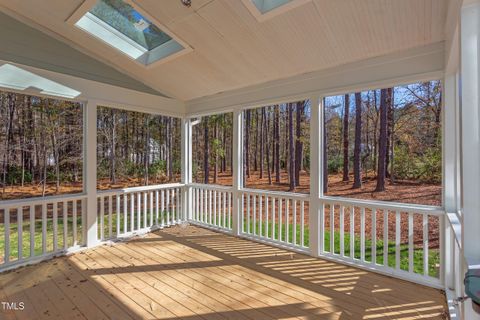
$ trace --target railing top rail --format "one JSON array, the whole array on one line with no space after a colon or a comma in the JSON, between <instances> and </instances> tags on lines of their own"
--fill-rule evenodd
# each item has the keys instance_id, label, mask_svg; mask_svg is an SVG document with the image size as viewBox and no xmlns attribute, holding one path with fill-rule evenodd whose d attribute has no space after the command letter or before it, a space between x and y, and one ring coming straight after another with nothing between
<instances>
[{"instance_id":1,"label":"railing top rail","mask_svg":"<svg viewBox=\"0 0 480 320\"><path fill-rule=\"evenodd\" d=\"M55 203L59 202L68 201L78 200L86 198L86 194L83 193L79 194L69 194L54 196L36 197L32 198L20 199L14 199L10 200L0 201L0 209L16 208L16 207L36 205L46 203L44 202L51 203Z\"/></svg>"},{"instance_id":2,"label":"railing top rail","mask_svg":"<svg viewBox=\"0 0 480 320\"><path fill-rule=\"evenodd\" d=\"M211 190L224 191L233 191L233 187L229 186L218 185L202 184L197 183L193 183L188 185L188 186L195 188Z\"/></svg>"},{"instance_id":3,"label":"railing top rail","mask_svg":"<svg viewBox=\"0 0 480 320\"><path fill-rule=\"evenodd\" d=\"M320 198L320 201L330 204L349 206L356 206L368 208L372 208L389 210L396 211L406 212L421 213L425 213L431 215L444 215L446 214L445 210L441 207L434 206L420 205L409 204L394 202L388 202L369 200L349 199L334 197L325 196Z\"/></svg>"},{"instance_id":4,"label":"railing top rail","mask_svg":"<svg viewBox=\"0 0 480 320\"><path fill-rule=\"evenodd\" d=\"M104 196L120 194L125 194L129 193L146 191L159 190L164 189L179 188L184 186L184 184L180 183L172 183L170 184L152 185L148 186L144 186L125 188L121 189L99 190L97 191L97 195L100 196Z\"/></svg>"},{"instance_id":5,"label":"railing top rail","mask_svg":"<svg viewBox=\"0 0 480 320\"><path fill-rule=\"evenodd\" d=\"M290 192L272 191L253 189L241 189L240 192L250 194L259 195L265 195L273 197L279 197L292 199L303 200L308 200L310 196L307 194L296 193Z\"/></svg>"}]
</instances>

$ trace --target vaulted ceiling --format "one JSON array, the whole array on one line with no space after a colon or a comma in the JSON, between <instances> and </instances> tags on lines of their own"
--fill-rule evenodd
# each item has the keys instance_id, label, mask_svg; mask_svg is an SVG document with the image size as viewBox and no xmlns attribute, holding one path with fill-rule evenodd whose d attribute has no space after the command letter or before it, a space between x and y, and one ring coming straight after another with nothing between
<instances>
[{"instance_id":1,"label":"vaulted ceiling","mask_svg":"<svg viewBox=\"0 0 480 320\"><path fill-rule=\"evenodd\" d=\"M145 68L114 49L81 31L66 21L82 3L82 0L0 0L0 9L26 23L34 26L68 44L167 95L182 100L189 100L231 90L341 65L445 40L445 28L447 0L313 0L260 23L240 0L193 0L190 8L183 6L180 0L134 0L135 4L166 26L178 37L190 45L193 51L150 68Z\"/></svg>"}]
</instances>

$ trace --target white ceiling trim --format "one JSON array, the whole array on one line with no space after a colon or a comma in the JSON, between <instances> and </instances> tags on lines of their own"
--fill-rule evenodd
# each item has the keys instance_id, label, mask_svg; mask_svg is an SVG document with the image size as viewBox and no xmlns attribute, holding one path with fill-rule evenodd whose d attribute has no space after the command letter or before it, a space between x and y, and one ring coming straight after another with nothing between
<instances>
[{"instance_id":1,"label":"white ceiling trim","mask_svg":"<svg viewBox=\"0 0 480 320\"><path fill-rule=\"evenodd\" d=\"M445 42L440 42L434 44L349 64L320 71L270 82L237 90L230 91L215 95L187 101L186 107L189 118L212 113L231 111L238 108L255 107L307 98L313 95L321 95L325 96L378 88L443 78L445 67Z\"/></svg>"}]
</instances>

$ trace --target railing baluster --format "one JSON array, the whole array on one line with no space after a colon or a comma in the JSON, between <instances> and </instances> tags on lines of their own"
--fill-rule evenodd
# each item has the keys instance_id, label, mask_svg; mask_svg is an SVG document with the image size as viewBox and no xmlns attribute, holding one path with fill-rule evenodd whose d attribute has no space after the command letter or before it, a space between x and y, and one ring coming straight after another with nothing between
<instances>
[{"instance_id":1,"label":"railing baluster","mask_svg":"<svg viewBox=\"0 0 480 320\"><path fill-rule=\"evenodd\" d=\"M267 195L265 198L265 237L269 238L269 223L270 225L269 216L269 198Z\"/></svg>"},{"instance_id":2,"label":"railing baluster","mask_svg":"<svg viewBox=\"0 0 480 320\"><path fill-rule=\"evenodd\" d=\"M112 198L112 197L111 194L108 198L108 228L109 238L112 238L113 228L113 221L112 216L113 210L112 205L113 207Z\"/></svg>"},{"instance_id":3,"label":"railing baluster","mask_svg":"<svg viewBox=\"0 0 480 320\"><path fill-rule=\"evenodd\" d=\"M285 199L285 241L286 243L290 243L289 234L289 228L290 224L289 215L289 199Z\"/></svg>"},{"instance_id":4,"label":"railing baluster","mask_svg":"<svg viewBox=\"0 0 480 320\"><path fill-rule=\"evenodd\" d=\"M344 206L342 205L340 206L339 221L340 235L339 239L340 243L340 255L343 257L345 254L344 235Z\"/></svg>"},{"instance_id":5,"label":"railing baluster","mask_svg":"<svg viewBox=\"0 0 480 320\"><path fill-rule=\"evenodd\" d=\"M278 241L282 241L282 227L283 229L282 222L282 202L283 202L281 197L279 197L278 200L278 218L279 222L278 227Z\"/></svg>"},{"instance_id":6,"label":"railing baluster","mask_svg":"<svg viewBox=\"0 0 480 320\"><path fill-rule=\"evenodd\" d=\"M225 228L227 227L226 220L226 214L227 216L226 210L227 206L226 205L226 200L227 192L223 192L223 227Z\"/></svg>"},{"instance_id":7,"label":"railing baluster","mask_svg":"<svg viewBox=\"0 0 480 320\"><path fill-rule=\"evenodd\" d=\"M11 209L7 208L4 211L4 237L5 241L4 254L4 262L7 263L10 261L10 210Z\"/></svg>"},{"instance_id":8,"label":"railing baluster","mask_svg":"<svg viewBox=\"0 0 480 320\"><path fill-rule=\"evenodd\" d=\"M47 204L45 201L42 205L42 254L45 254L47 251L47 208Z\"/></svg>"},{"instance_id":9,"label":"railing baluster","mask_svg":"<svg viewBox=\"0 0 480 320\"><path fill-rule=\"evenodd\" d=\"M377 244L376 243L377 239L376 230L376 209L371 209L371 213L372 215L371 220L372 218L372 222L371 245L371 256L372 264L375 265L376 263L376 248Z\"/></svg>"},{"instance_id":10,"label":"railing baluster","mask_svg":"<svg viewBox=\"0 0 480 320\"><path fill-rule=\"evenodd\" d=\"M63 233L64 243L63 241L64 246L64 250L67 250L68 246L68 205L66 201L64 201L63 204Z\"/></svg>"},{"instance_id":11,"label":"railing baluster","mask_svg":"<svg viewBox=\"0 0 480 320\"><path fill-rule=\"evenodd\" d=\"M128 231L128 195L126 194L124 194L123 197L124 204L123 208L124 214L124 226L123 233L127 233Z\"/></svg>"},{"instance_id":12,"label":"railing baluster","mask_svg":"<svg viewBox=\"0 0 480 320\"><path fill-rule=\"evenodd\" d=\"M147 223L148 209L148 192L144 192L143 195L143 228L147 228L148 227Z\"/></svg>"},{"instance_id":13,"label":"railing baluster","mask_svg":"<svg viewBox=\"0 0 480 320\"><path fill-rule=\"evenodd\" d=\"M158 228L159 222L159 215L160 211L159 204L159 197L160 195L159 190L156 190L155 193L155 226L157 226Z\"/></svg>"},{"instance_id":14,"label":"railing baluster","mask_svg":"<svg viewBox=\"0 0 480 320\"><path fill-rule=\"evenodd\" d=\"M332 204L329 206L330 212L330 253L335 254L334 246L335 236L335 225L334 221L335 215L335 206L336 205Z\"/></svg>"},{"instance_id":15,"label":"railing baluster","mask_svg":"<svg viewBox=\"0 0 480 320\"><path fill-rule=\"evenodd\" d=\"M383 210L384 217L383 218L384 221L383 232L384 237L383 238L383 263L384 267L388 267L388 259L389 251L388 253L389 248L388 243L389 238L388 233L388 210L384 209L386 210Z\"/></svg>"},{"instance_id":16,"label":"railing baluster","mask_svg":"<svg viewBox=\"0 0 480 320\"><path fill-rule=\"evenodd\" d=\"M30 230L30 257L34 258L35 254L35 209L35 205L31 205L29 208L29 212ZM76 238L74 238L75 240L76 243Z\"/></svg>"},{"instance_id":17,"label":"railing baluster","mask_svg":"<svg viewBox=\"0 0 480 320\"><path fill-rule=\"evenodd\" d=\"M231 200L232 194L230 191L228 194L228 228L231 229L232 227L232 205Z\"/></svg>"},{"instance_id":18,"label":"railing baluster","mask_svg":"<svg viewBox=\"0 0 480 320\"><path fill-rule=\"evenodd\" d=\"M182 216L182 212L181 199L182 195L181 194L180 189L177 188L176 199L177 197L177 202L176 219L177 223L181 222Z\"/></svg>"},{"instance_id":19,"label":"railing baluster","mask_svg":"<svg viewBox=\"0 0 480 320\"><path fill-rule=\"evenodd\" d=\"M165 225L165 190L162 190L161 193L161 226L164 227Z\"/></svg>"},{"instance_id":20,"label":"railing baluster","mask_svg":"<svg viewBox=\"0 0 480 320\"><path fill-rule=\"evenodd\" d=\"M301 239L300 240L300 245L305 248L304 233L305 226L304 219L305 218L304 213L305 209L304 205L304 201L302 199L300 206L300 225L301 223L300 235Z\"/></svg>"},{"instance_id":21,"label":"railing baluster","mask_svg":"<svg viewBox=\"0 0 480 320\"><path fill-rule=\"evenodd\" d=\"M361 220L360 225L361 229L360 234L361 257L361 261L364 262L365 260L365 208L363 207L361 207Z\"/></svg>"},{"instance_id":22,"label":"railing baluster","mask_svg":"<svg viewBox=\"0 0 480 320\"><path fill-rule=\"evenodd\" d=\"M153 192L150 192L149 195L150 211L149 218L150 216L149 223L149 227L151 227L153 226L154 210Z\"/></svg>"},{"instance_id":23,"label":"railing baluster","mask_svg":"<svg viewBox=\"0 0 480 320\"><path fill-rule=\"evenodd\" d=\"M247 233L250 234L250 219L251 221L250 216L251 212L250 211L250 194L247 194Z\"/></svg>"},{"instance_id":24,"label":"railing baluster","mask_svg":"<svg viewBox=\"0 0 480 320\"><path fill-rule=\"evenodd\" d=\"M396 211L396 226L395 245L395 268L399 270L400 270L400 258L401 246L400 248L401 242L401 213L398 211Z\"/></svg>"},{"instance_id":25,"label":"railing baluster","mask_svg":"<svg viewBox=\"0 0 480 320\"><path fill-rule=\"evenodd\" d=\"M272 232L271 239L274 240L275 240L275 232L276 228L275 224L276 216L276 198L274 197L272 197L272 221L271 234Z\"/></svg>"},{"instance_id":26,"label":"railing baluster","mask_svg":"<svg viewBox=\"0 0 480 320\"><path fill-rule=\"evenodd\" d=\"M137 230L143 229L142 228L141 224L142 218L141 220L142 210L142 192L138 192L137 195L137 205L136 210L137 226Z\"/></svg>"},{"instance_id":27,"label":"railing baluster","mask_svg":"<svg viewBox=\"0 0 480 320\"><path fill-rule=\"evenodd\" d=\"M297 240L297 200L293 200L293 244L296 245L297 245L298 241Z\"/></svg>"},{"instance_id":28,"label":"railing baluster","mask_svg":"<svg viewBox=\"0 0 480 320\"><path fill-rule=\"evenodd\" d=\"M352 206L350 208L350 256L353 260L355 257L355 218L355 208L356 207Z\"/></svg>"},{"instance_id":29,"label":"railing baluster","mask_svg":"<svg viewBox=\"0 0 480 320\"><path fill-rule=\"evenodd\" d=\"M168 188L166 191L166 225L170 225L170 191Z\"/></svg>"},{"instance_id":30,"label":"railing baluster","mask_svg":"<svg viewBox=\"0 0 480 320\"><path fill-rule=\"evenodd\" d=\"M22 260L23 258L23 207L19 207L17 210L17 218L18 244L17 242L18 250L18 256L17 254L18 260Z\"/></svg>"},{"instance_id":31,"label":"railing baluster","mask_svg":"<svg viewBox=\"0 0 480 320\"><path fill-rule=\"evenodd\" d=\"M58 203L54 201L52 211L53 209L53 250L55 253L58 249Z\"/></svg>"},{"instance_id":32,"label":"railing baluster","mask_svg":"<svg viewBox=\"0 0 480 320\"><path fill-rule=\"evenodd\" d=\"M212 224L212 206L213 202L212 195L212 190L209 190L208 195L209 199L208 204L209 202L208 213L208 223L211 224Z\"/></svg>"},{"instance_id":33,"label":"railing baluster","mask_svg":"<svg viewBox=\"0 0 480 320\"><path fill-rule=\"evenodd\" d=\"M131 193L130 196L130 231L133 232L134 230L134 215L135 205L134 200L135 202L135 197L134 193Z\"/></svg>"},{"instance_id":34,"label":"railing baluster","mask_svg":"<svg viewBox=\"0 0 480 320\"><path fill-rule=\"evenodd\" d=\"M320 205L320 224L319 237L320 241L319 248L322 253L325 252L325 204L322 202Z\"/></svg>"},{"instance_id":35,"label":"railing baluster","mask_svg":"<svg viewBox=\"0 0 480 320\"><path fill-rule=\"evenodd\" d=\"M430 275L429 274L429 237L428 233L429 231L428 220L428 216L425 212L423 215L423 274L426 276Z\"/></svg>"},{"instance_id":36,"label":"railing baluster","mask_svg":"<svg viewBox=\"0 0 480 320\"><path fill-rule=\"evenodd\" d=\"M120 196L118 193L116 196L116 236L117 238L120 233L120 229L121 211L120 213L121 201Z\"/></svg>"},{"instance_id":37,"label":"railing baluster","mask_svg":"<svg viewBox=\"0 0 480 320\"><path fill-rule=\"evenodd\" d=\"M215 190L214 189L213 194L213 225L217 226L217 213L218 215L217 208L217 191Z\"/></svg>"},{"instance_id":38,"label":"railing baluster","mask_svg":"<svg viewBox=\"0 0 480 320\"><path fill-rule=\"evenodd\" d=\"M243 192L241 195L241 206L240 204L241 210L241 215L240 213L241 219L240 217L241 229L240 227L241 232L245 232L245 225L244 221L245 217L244 206L245 196Z\"/></svg>"},{"instance_id":39,"label":"railing baluster","mask_svg":"<svg viewBox=\"0 0 480 320\"><path fill-rule=\"evenodd\" d=\"M256 208L257 196L255 195L253 195L253 234L256 235Z\"/></svg>"}]
</instances>

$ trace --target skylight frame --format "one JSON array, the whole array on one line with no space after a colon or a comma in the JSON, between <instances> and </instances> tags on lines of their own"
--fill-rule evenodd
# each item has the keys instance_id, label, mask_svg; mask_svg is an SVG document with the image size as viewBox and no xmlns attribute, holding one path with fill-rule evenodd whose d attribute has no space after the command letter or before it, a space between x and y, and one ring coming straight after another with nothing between
<instances>
[{"instance_id":1,"label":"skylight frame","mask_svg":"<svg viewBox=\"0 0 480 320\"><path fill-rule=\"evenodd\" d=\"M262 12L252 0L241 0L250 12L259 22L263 22L272 18L278 16L307 3L313 0L292 0L284 4L282 4L266 12Z\"/></svg>"},{"instance_id":2,"label":"skylight frame","mask_svg":"<svg viewBox=\"0 0 480 320\"><path fill-rule=\"evenodd\" d=\"M0 60L0 89L9 92L15 92L21 94L25 94L42 97L46 97L71 101L78 101L82 94L83 93L73 88L32 71L22 66L6 61Z\"/></svg>"},{"instance_id":3,"label":"skylight frame","mask_svg":"<svg viewBox=\"0 0 480 320\"><path fill-rule=\"evenodd\" d=\"M113 49L122 56L126 57L144 68L149 69L177 58L185 54L193 51L192 47L173 33L164 25L148 13L139 5L133 0L121 0L131 6L139 13L172 39L171 40L151 50L147 50L133 40L123 34L119 31L102 21L104 27L130 45L143 52L143 54L135 58L104 39L76 25L85 15L95 16L89 12L96 4L98 0L85 0L80 6L66 21L77 30L84 33L98 42ZM180 47L172 53L168 53L175 45L175 41ZM162 51L166 51L167 54L162 54ZM97 18L96 19L101 21L101 19ZM154 58L159 56L159 58Z\"/></svg>"}]
</instances>

